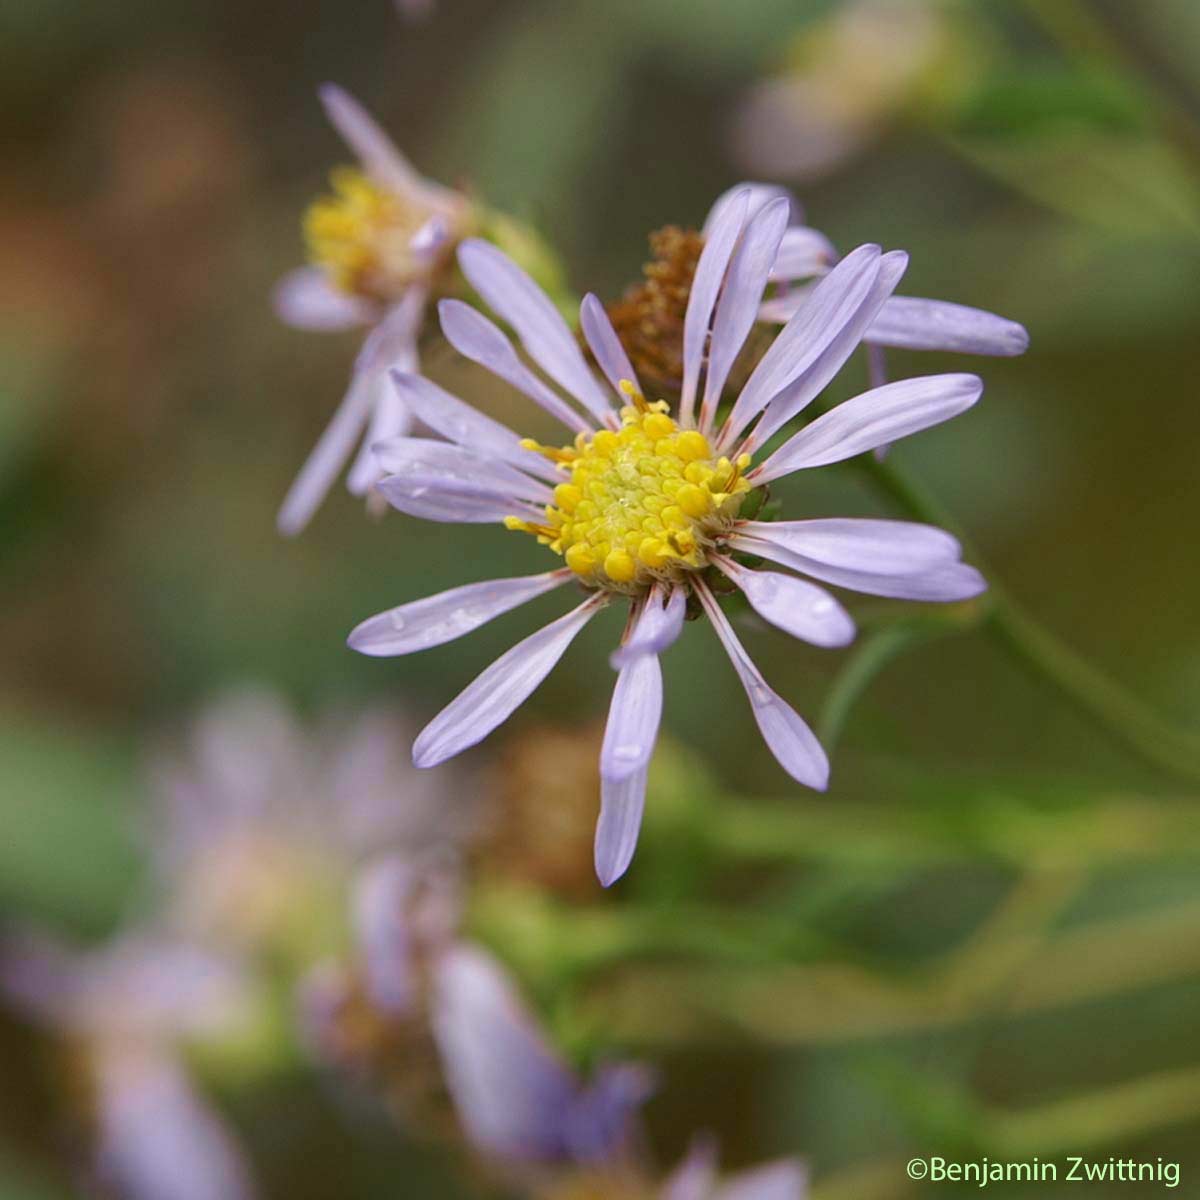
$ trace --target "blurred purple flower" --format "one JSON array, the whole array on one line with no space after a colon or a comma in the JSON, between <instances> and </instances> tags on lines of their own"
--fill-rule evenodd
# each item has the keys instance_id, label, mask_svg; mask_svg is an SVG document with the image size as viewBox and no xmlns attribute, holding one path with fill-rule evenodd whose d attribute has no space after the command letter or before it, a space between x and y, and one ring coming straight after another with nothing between
<instances>
[{"instance_id":1,"label":"blurred purple flower","mask_svg":"<svg viewBox=\"0 0 1200 1200\"><path fill-rule=\"evenodd\" d=\"M419 376L396 372L395 383L410 410L447 442L396 437L375 447L386 476L379 489L401 512L445 522L498 522L533 535L566 561L565 567L536 575L471 584L385 612L360 624L349 636L351 648L375 656L403 655L447 642L542 593L575 581L588 589L582 604L503 654L421 732L413 749L417 766L434 767L485 738L532 693L594 614L615 599L631 604L601 756L602 798L595 866L605 886L625 872L635 848L662 705L660 654L679 636L690 596L706 612L737 673L765 741L786 771L805 786L824 789L830 769L824 751L801 717L762 679L718 603L707 578L717 573L740 589L760 616L794 636L820 646L845 646L855 635L852 619L823 587L795 575L747 568L734 557L743 553L855 592L914 600L955 601L978 595L986 586L978 572L961 562L957 540L937 528L898 521L843 519L766 523L739 516L751 489L797 471L842 461L960 414L978 399L983 384L972 374L929 376L875 388L816 418L752 468L753 455L819 395L864 337L903 275L908 256L862 245L829 271L759 361L723 423L716 412L734 363L753 325L791 219L791 202L780 195L762 204L751 188L727 198L711 224L692 284L684 324L682 388L677 407L644 400L627 355L596 296L584 298L582 332L613 392L600 386L554 305L518 266L484 241L468 240L458 258L468 281L513 329L532 360L580 406L578 410L523 364L505 334L478 311L451 299L440 304L443 332L460 352L506 379L567 426L576 441L561 449L531 443Z\"/></svg>"},{"instance_id":2,"label":"blurred purple flower","mask_svg":"<svg viewBox=\"0 0 1200 1200\"><path fill-rule=\"evenodd\" d=\"M634 1135L638 1110L654 1089L649 1070L633 1063L602 1066L586 1084L551 1049L499 964L481 949L461 944L445 952L434 968L433 1027L451 1095L468 1138L479 1152L512 1162L593 1164L615 1162L628 1155Z\"/></svg>"},{"instance_id":3,"label":"blurred purple flower","mask_svg":"<svg viewBox=\"0 0 1200 1200\"><path fill-rule=\"evenodd\" d=\"M69 1040L81 1052L91 1107L85 1118L94 1130L93 1171L124 1200L249 1200L256 1193L238 1146L221 1119L194 1088L180 1060L180 1047L187 1042L234 1034L248 1023L251 1007L247 979L238 966L198 948L174 943L155 935L130 934L99 950L72 952L40 934L25 932L0 940L0 995L26 1018Z\"/></svg>"},{"instance_id":4,"label":"blurred purple flower","mask_svg":"<svg viewBox=\"0 0 1200 1200\"><path fill-rule=\"evenodd\" d=\"M420 176L372 117L342 89L330 84L319 92L330 120L358 159L359 169L342 169L332 176L336 195L313 204L305 222L312 264L287 274L275 290L275 307L282 320L300 329L326 331L365 326L370 330L356 363L349 390L286 497L277 519L281 532L291 535L304 529L370 424L367 435L347 480L353 494L366 494L381 475L369 452L372 442L407 431L411 421L385 376L388 367L416 370L418 338L429 298L458 241L471 226L471 206L466 197Z\"/></svg>"},{"instance_id":5,"label":"blurred purple flower","mask_svg":"<svg viewBox=\"0 0 1200 1200\"><path fill-rule=\"evenodd\" d=\"M501 966L484 951L461 943L441 957L434 972L433 1025L450 1091L466 1135L477 1151L524 1178L533 1194L574 1195L571 1180L589 1182L578 1194L613 1196L647 1196L654 1190L662 1200L801 1200L805 1184L803 1169L793 1160L784 1160L718 1181L712 1139L698 1138L683 1162L657 1190L648 1181L649 1171L643 1159L639 1111L654 1089L654 1076L646 1067L630 1063L602 1065L586 1083L555 1054Z\"/></svg>"}]
</instances>

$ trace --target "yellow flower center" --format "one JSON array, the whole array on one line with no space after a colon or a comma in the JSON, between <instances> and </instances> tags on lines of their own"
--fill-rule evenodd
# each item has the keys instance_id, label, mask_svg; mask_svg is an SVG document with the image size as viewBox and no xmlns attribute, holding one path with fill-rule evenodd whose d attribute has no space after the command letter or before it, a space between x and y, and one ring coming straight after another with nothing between
<instances>
[{"instance_id":1,"label":"yellow flower center","mask_svg":"<svg viewBox=\"0 0 1200 1200\"><path fill-rule=\"evenodd\" d=\"M522 443L556 461L567 478L554 489L554 504L546 506L545 525L509 516L506 527L537 535L585 584L628 593L640 591L656 580L680 580L686 573L704 570L717 539L727 532L751 487L742 476L751 459L745 455L735 463L724 457L715 460L707 438L696 430L682 430L669 415L667 402L648 404L630 383L621 386L633 403L621 409L621 429L578 435L574 446L560 449Z\"/></svg>"},{"instance_id":2,"label":"yellow flower center","mask_svg":"<svg viewBox=\"0 0 1200 1200\"><path fill-rule=\"evenodd\" d=\"M331 173L332 194L313 201L304 217L304 232L310 261L325 269L335 286L346 292L382 301L396 300L409 284L428 268L411 252L411 240L431 214L374 183L366 174L354 168L342 167Z\"/></svg>"}]
</instances>

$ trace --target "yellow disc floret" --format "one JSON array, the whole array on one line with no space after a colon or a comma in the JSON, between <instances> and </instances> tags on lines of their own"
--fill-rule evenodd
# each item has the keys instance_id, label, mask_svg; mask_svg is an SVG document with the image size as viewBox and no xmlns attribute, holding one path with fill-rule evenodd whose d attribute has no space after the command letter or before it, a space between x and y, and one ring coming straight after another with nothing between
<instances>
[{"instance_id":1,"label":"yellow disc floret","mask_svg":"<svg viewBox=\"0 0 1200 1200\"><path fill-rule=\"evenodd\" d=\"M621 409L621 429L578 435L574 447L561 449L522 443L557 462L565 480L554 488L554 503L545 507L546 522L537 524L510 516L505 525L532 534L564 558L566 564L584 583L623 592L639 591L655 580L678 580L686 573L705 569L715 542L728 530L751 487L742 475L749 463L748 455L734 463L724 456L715 460L707 438L696 430L680 430L663 400L650 404L627 383L621 388L633 403Z\"/></svg>"},{"instance_id":2,"label":"yellow disc floret","mask_svg":"<svg viewBox=\"0 0 1200 1200\"><path fill-rule=\"evenodd\" d=\"M429 214L416 209L412 203L383 188L358 169L342 167L331 173L332 194L312 202L304 218L304 230L310 261L325 269L334 285L345 292L385 301L397 298L422 269L411 250L412 239Z\"/></svg>"}]
</instances>

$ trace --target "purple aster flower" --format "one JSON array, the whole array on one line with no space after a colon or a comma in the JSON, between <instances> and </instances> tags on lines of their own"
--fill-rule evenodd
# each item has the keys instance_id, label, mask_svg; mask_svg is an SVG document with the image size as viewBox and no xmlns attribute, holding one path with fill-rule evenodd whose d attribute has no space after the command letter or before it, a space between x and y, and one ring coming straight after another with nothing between
<instances>
[{"instance_id":1,"label":"purple aster flower","mask_svg":"<svg viewBox=\"0 0 1200 1200\"><path fill-rule=\"evenodd\" d=\"M936 350L1004 357L1021 355L1029 346L1028 332L1018 323L983 310L939 300L893 295L884 302L862 338L870 351L890 347L918 350ZM751 214L780 196L788 201L791 217L768 277L775 290L759 307L760 320L784 325L805 305L815 286L839 262L839 254L824 234L803 224L803 209L790 191L773 185L749 183L735 186L716 200L705 222L703 233L708 236L725 206L749 188Z\"/></svg>"},{"instance_id":2,"label":"purple aster flower","mask_svg":"<svg viewBox=\"0 0 1200 1200\"><path fill-rule=\"evenodd\" d=\"M468 1139L477 1151L520 1178L529 1194L546 1197L603 1196L616 1200L658 1196L662 1200L801 1200L805 1184L803 1169L793 1160L780 1161L718 1181L714 1145L709 1138L697 1138L687 1156L662 1185L656 1185L645 1161L638 1110L654 1089L649 1069L632 1063L602 1066L586 1081L568 1067L554 1051L500 965L481 949L461 943L441 957L435 970L433 993L434 1031L451 1095Z\"/></svg>"},{"instance_id":3,"label":"purple aster flower","mask_svg":"<svg viewBox=\"0 0 1200 1200\"><path fill-rule=\"evenodd\" d=\"M760 205L746 188L728 200L711 223L692 283L684 321L682 385L676 406L644 399L632 366L599 301L589 294L580 310L583 334L612 390L597 381L554 305L515 264L489 244L470 239L459 250L459 263L474 288L516 332L526 353L578 407L527 368L498 326L460 301L440 304L443 333L457 349L519 389L562 423L575 440L562 448L539 446L483 415L420 376L396 373L396 387L418 418L447 441L395 438L376 448L387 475L379 490L400 511L443 522L496 522L531 535L565 564L543 573L468 585L382 613L355 628L348 643L363 654L409 654L459 637L529 599L574 581L586 595L574 609L510 649L425 727L413 747L417 766L434 767L485 738L532 693L587 622L608 603L627 602L630 616L614 664L618 673L601 754L602 799L595 854L598 876L606 886L624 872L634 851L662 704L661 654L679 634L690 601L707 615L735 670L765 741L785 771L806 786L825 789L830 769L824 752L805 722L768 684L743 647L712 591L714 577L740 588L758 614L791 635L820 646L844 646L855 636L852 619L821 583L879 596L935 601L961 601L985 590L980 573L960 561L960 545L941 529L896 520L824 519L768 523L741 516L750 491L792 473L848 459L962 413L978 399L983 384L973 375L949 374L903 380L862 393L806 424L770 452L765 445L811 405L861 341L898 284L907 255L864 244L825 274L755 366L724 419L717 413L732 367L752 326L791 219L791 204L781 196ZM749 567L746 558L771 560L786 572Z\"/></svg>"},{"instance_id":4,"label":"purple aster flower","mask_svg":"<svg viewBox=\"0 0 1200 1200\"><path fill-rule=\"evenodd\" d=\"M187 1042L237 1034L247 1027L250 1009L246 978L237 966L198 948L147 934L129 935L102 949L75 953L40 934L26 933L0 941L0 995L24 1016L68 1040L77 1049L90 1111L82 1115L93 1132L91 1169L100 1181L124 1200L249 1200L256 1193L239 1147L219 1115L195 1089L181 1061L181 1048Z\"/></svg>"},{"instance_id":5,"label":"purple aster flower","mask_svg":"<svg viewBox=\"0 0 1200 1200\"><path fill-rule=\"evenodd\" d=\"M370 331L359 355L348 391L285 499L277 520L281 532L294 535L304 528L370 426L347 480L354 494L366 494L381 476L369 450L372 442L407 431L411 419L385 377L389 366L416 369L418 338L429 298L452 258L454 246L473 224L473 210L466 197L420 176L371 116L347 92L328 84L319 93L330 120L356 156L359 166L338 169L332 176L333 195L315 202L306 214L305 230L311 264L286 275L276 289L275 305L281 320L300 329L325 331L364 327Z\"/></svg>"}]
</instances>

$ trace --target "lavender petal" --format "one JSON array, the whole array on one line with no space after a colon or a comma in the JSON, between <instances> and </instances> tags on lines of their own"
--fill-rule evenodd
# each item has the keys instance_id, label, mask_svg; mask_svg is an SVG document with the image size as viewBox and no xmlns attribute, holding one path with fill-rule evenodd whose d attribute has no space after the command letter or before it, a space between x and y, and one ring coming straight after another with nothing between
<instances>
[{"instance_id":1,"label":"lavender petal","mask_svg":"<svg viewBox=\"0 0 1200 1200\"><path fill-rule=\"evenodd\" d=\"M822 791L828 786L829 764L825 752L808 726L792 708L770 688L742 646L724 614L706 586L699 585L697 593L714 627L747 694L754 717L766 744L785 771L803 785Z\"/></svg>"},{"instance_id":2,"label":"lavender petal","mask_svg":"<svg viewBox=\"0 0 1200 1200\"><path fill-rule=\"evenodd\" d=\"M522 447L519 435L421 376L392 371L391 381L415 417L444 438L480 456L498 459L544 479L558 482L561 478L551 463L541 456Z\"/></svg>"},{"instance_id":3,"label":"lavender petal","mask_svg":"<svg viewBox=\"0 0 1200 1200\"><path fill-rule=\"evenodd\" d=\"M577 399L601 423L615 426L616 418L611 404L591 373L567 325L552 302L530 277L496 247L479 239L469 239L460 246L458 260L467 279L493 310L515 330L523 346L536 363L557 383Z\"/></svg>"},{"instance_id":4,"label":"lavender petal","mask_svg":"<svg viewBox=\"0 0 1200 1200\"><path fill-rule=\"evenodd\" d=\"M751 375L738 398L721 434L722 444L730 444L774 397L817 361L821 353L861 308L878 276L881 252L878 246L865 245L848 254L815 288L804 305L778 335Z\"/></svg>"},{"instance_id":5,"label":"lavender petal","mask_svg":"<svg viewBox=\"0 0 1200 1200\"><path fill-rule=\"evenodd\" d=\"M750 474L758 484L804 469L841 461L941 423L971 407L982 394L982 381L976 376L962 373L904 379L862 394L843 403L799 431Z\"/></svg>"},{"instance_id":6,"label":"lavender petal","mask_svg":"<svg viewBox=\"0 0 1200 1200\"><path fill-rule=\"evenodd\" d=\"M853 620L840 604L822 588L801 579L775 572L750 570L728 559L718 561L718 565L739 587L757 613L764 619L792 636L821 647L831 648L845 646L854 640L856 630Z\"/></svg>"},{"instance_id":7,"label":"lavender petal","mask_svg":"<svg viewBox=\"0 0 1200 1200\"><path fill-rule=\"evenodd\" d=\"M862 304L848 321L838 329L813 361L770 401L746 445L747 450L762 444L776 431L800 413L831 381L860 343L869 324L898 283L907 266L908 257L904 252L894 251L880 257L878 274Z\"/></svg>"},{"instance_id":8,"label":"lavender petal","mask_svg":"<svg viewBox=\"0 0 1200 1200\"><path fill-rule=\"evenodd\" d=\"M1022 355L1029 347L1029 334L1020 324L984 310L944 301L895 295L885 303L867 333L867 340L875 344L918 350L937 350L1005 357Z\"/></svg>"},{"instance_id":9,"label":"lavender petal","mask_svg":"<svg viewBox=\"0 0 1200 1200\"><path fill-rule=\"evenodd\" d=\"M961 546L950 533L931 525L893 520L857 518L823 518L789 522L744 522L739 527L739 533L773 542L806 559L822 562L830 566L881 574L908 575L951 564L961 558Z\"/></svg>"},{"instance_id":10,"label":"lavender petal","mask_svg":"<svg viewBox=\"0 0 1200 1200\"><path fill-rule=\"evenodd\" d=\"M358 625L349 635L348 644L352 649L370 656L394 656L412 653L445 643L467 634L506 612L542 594L566 583L571 577L570 570L560 569L544 574L493 580L470 584L411 602L369 618Z\"/></svg>"},{"instance_id":11,"label":"lavender petal","mask_svg":"<svg viewBox=\"0 0 1200 1200\"><path fill-rule=\"evenodd\" d=\"M699 427L704 433L709 430L732 366L757 318L757 312L771 267L776 258L789 216L789 203L785 198L776 197L765 204L748 220L731 258L715 313L709 350L703 402L700 409Z\"/></svg>"},{"instance_id":12,"label":"lavender petal","mask_svg":"<svg viewBox=\"0 0 1200 1200\"><path fill-rule=\"evenodd\" d=\"M436 766L482 740L509 717L546 677L578 633L606 601L603 596L591 596L574 610L526 638L496 660L426 726L413 745L413 762L420 768Z\"/></svg>"},{"instance_id":13,"label":"lavender petal","mask_svg":"<svg viewBox=\"0 0 1200 1200\"><path fill-rule=\"evenodd\" d=\"M730 259L747 218L750 189L741 188L734 191L706 227L704 247L700 255L689 295L684 322L683 351L683 376L679 411L681 424L687 425L692 421L697 388L713 312Z\"/></svg>"},{"instance_id":14,"label":"lavender petal","mask_svg":"<svg viewBox=\"0 0 1200 1200\"><path fill-rule=\"evenodd\" d=\"M289 272L277 284L273 294L273 305L277 315L286 324L306 331L341 331L371 323L375 317L374 306L331 285L325 271L318 267L303 267Z\"/></svg>"},{"instance_id":15,"label":"lavender petal","mask_svg":"<svg viewBox=\"0 0 1200 1200\"><path fill-rule=\"evenodd\" d=\"M461 301L446 298L439 303L439 316L444 335L459 353L480 365L522 392L557 420L576 432L591 432L593 427L528 368L519 358L510 341L498 327L475 309Z\"/></svg>"},{"instance_id":16,"label":"lavender petal","mask_svg":"<svg viewBox=\"0 0 1200 1200\"><path fill-rule=\"evenodd\" d=\"M582 301L580 317L582 332L600 368L617 394L622 395L620 386L623 381L630 381L640 393L641 388L627 355L600 300L593 293L588 293Z\"/></svg>"},{"instance_id":17,"label":"lavender petal","mask_svg":"<svg viewBox=\"0 0 1200 1200\"><path fill-rule=\"evenodd\" d=\"M826 274L838 260L837 251L827 237L818 231L804 226L794 225L787 229L780 244L779 250L770 272L770 280L778 282L790 282Z\"/></svg>"}]
</instances>

